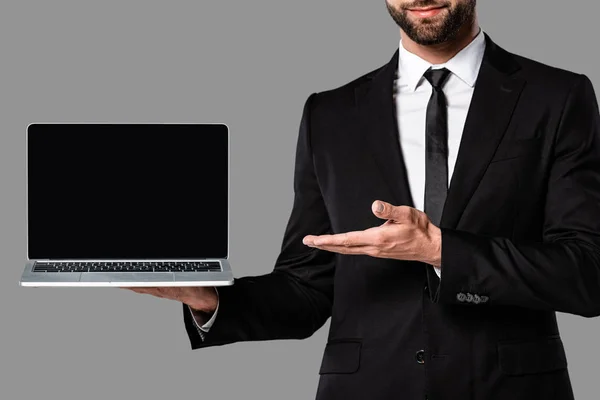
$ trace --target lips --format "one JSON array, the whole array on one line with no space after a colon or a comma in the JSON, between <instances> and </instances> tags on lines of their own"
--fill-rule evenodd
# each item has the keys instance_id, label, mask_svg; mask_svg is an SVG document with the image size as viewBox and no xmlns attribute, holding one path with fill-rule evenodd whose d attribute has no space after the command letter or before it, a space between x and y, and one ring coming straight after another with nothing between
<instances>
[{"instance_id":1,"label":"lips","mask_svg":"<svg viewBox=\"0 0 600 400\"><path fill-rule=\"evenodd\" d=\"M437 7L432 7L420 8L408 9L409 12L414 15L421 18L429 18L437 15L446 7L444 6L439 6Z\"/></svg>"}]
</instances>

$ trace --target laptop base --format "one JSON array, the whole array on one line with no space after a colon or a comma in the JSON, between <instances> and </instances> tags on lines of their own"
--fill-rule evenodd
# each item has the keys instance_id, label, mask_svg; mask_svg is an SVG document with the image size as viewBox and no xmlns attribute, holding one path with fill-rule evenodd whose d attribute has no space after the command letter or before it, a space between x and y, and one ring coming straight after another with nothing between
<instances>
[{"instance_id":1,"label":"laptop base","mask_svg":"<svg viewBox=\"0 0 600 400\"><path fill-rule=\"evenodd\" d=\"M221 271L170 272L131 272L127 271L119 272L38 272L34 271L35 260L28 262L20 280L20 285L26 287L175 287L198 286L227 286L233 284L234 278L229 263L227 259L213 260L219 262L221 266Z\"/></svg>"}]
</instances>

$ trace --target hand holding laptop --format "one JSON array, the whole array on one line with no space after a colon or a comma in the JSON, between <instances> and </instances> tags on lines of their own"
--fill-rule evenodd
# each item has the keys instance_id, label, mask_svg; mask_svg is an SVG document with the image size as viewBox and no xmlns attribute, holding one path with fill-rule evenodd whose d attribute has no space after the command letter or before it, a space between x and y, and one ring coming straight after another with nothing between
<instances>
[{"instance_id":1,"label":"hand holding laptop","mask_svg":"<svg viewBox=\"0 0 600 400\"><path fill-rule=\"evenodd\" d=\"M186 287L124 287L124 289L132 290L137 293L148 294L158 297L178 301L183 303L195 310L210 314L214 312L217 306L218 298L216 291L214 287L201 286L201 287Z\"/></svg>"}]
</instances>

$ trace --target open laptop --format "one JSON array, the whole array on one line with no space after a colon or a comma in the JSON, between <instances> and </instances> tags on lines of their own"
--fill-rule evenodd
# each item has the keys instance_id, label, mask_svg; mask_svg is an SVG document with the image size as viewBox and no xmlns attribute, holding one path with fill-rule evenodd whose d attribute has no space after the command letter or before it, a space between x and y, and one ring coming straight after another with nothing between
<instances>
[{"instance_id":1,"label":"open laptop","mask_svg":"<svg viewBox=\"0 0 600 400\"><path fill-rule=\"evenodd\" d=\"M22 286L218 286L234 284L229 261L229 128L222 124L107 124L35 123L27 126L27 264L20 280Z\"/></svg>"}]
</instances>

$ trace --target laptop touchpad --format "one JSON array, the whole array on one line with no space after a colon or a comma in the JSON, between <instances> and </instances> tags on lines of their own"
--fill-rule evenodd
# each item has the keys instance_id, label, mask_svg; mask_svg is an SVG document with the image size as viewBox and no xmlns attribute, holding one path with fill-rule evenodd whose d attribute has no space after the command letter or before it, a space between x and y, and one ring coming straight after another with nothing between
<instances>
[{"instance_id":1,"label":"laptop touchpad","mask_svg":"<svg viewBox=\"0 0 600 400\"><path fill-rule=\"evenodd\" d=\"M106 272L83 272L81 276L80 282L170 282L174 281L174 276L172 272L120 272L114 273Z\"/></svg>"}]
</instances>

